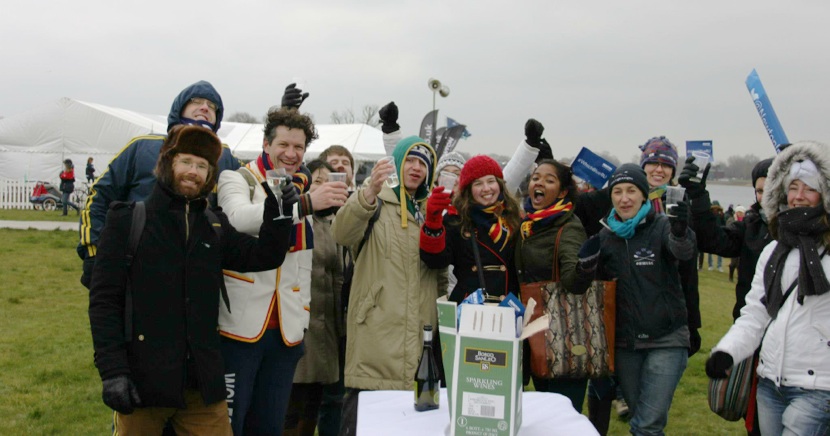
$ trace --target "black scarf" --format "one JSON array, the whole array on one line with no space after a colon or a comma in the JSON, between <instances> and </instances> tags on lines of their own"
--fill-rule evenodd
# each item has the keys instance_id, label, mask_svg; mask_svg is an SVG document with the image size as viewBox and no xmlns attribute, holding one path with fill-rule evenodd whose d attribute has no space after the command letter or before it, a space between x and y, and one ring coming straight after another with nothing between
<instances>
[{"instance_id":1,"label":"black scarf","mask_svg":"<svg viewBox=\"0 0 830 436\"><path fill-rule=\"evenodd\" d=\"M822 267L818 251L821 236L830 229L822 219L826 214L823 205L816 207L801 207L789 209L778 214L778 243L769 259L764 272L765 295L764 300L768 313L772 317L776 316L783 301L783 296L781 282L781 276L788 253L794 248L798 248L800 253L798 281L798 302L803 305L804 295L822 295L830 289L827 278Z\"/></svg>"}]
</instances>

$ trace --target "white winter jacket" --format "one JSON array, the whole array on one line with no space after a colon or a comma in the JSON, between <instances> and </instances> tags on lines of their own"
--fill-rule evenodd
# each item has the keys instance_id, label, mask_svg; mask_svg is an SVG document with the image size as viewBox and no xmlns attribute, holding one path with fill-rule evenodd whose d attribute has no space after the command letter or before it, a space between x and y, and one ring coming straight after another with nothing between
<instances>
[{"instance_id":1,"label":"white winter jacket","mask_svg":"<svg viewBox=\"0 0 830 436\"><path fill-rule=\"evenodd\" d=\"M284 343L290 347L302 342L305 331L308 327L310 316L312 249L288 253L281 267L275 270L243 273L224 270L225 282L230 300L231 313L220 303L219 320L220 335L246 342L256 342L265 332L270 315L273 310L278 310L280 327ZM256 236L260 228L266 193L260 184L255 187L252 200L249 184L241 174L235 171L228 170L221 172L218 183L218 203L234 227L239 231ZM260 174L255 165L248 165L247 169L254 168L251 172L259 182L264 181L264 175ZM293 212L295 224L299 222L297 204ZM311 222L310 216L302 218Z\"/></svg>"},{"instance_id":2,"label":"white winter jacket","mask_svg":"<svg viewBox=\"0 0 830 436\"><path fill-rule=\"evenodd\" d=\"M805 296L803 306L797 302L798 288L797 285L781 308L776 319L771 323L764 337L757 371L759 376L769 379L776 384L811 389L830 390L830 293L818 296ZM736 363L751 356L760 343L765 328L771 319L760 299L765 295L763 277L768 260L778 242L774 241L765 247L760 256L750 292L746 295L746 304L734 324L713 350L728 352ZM792 249L786 258L781 281L783 292L797 279L800 259L798 249ZM826 276L830 277L830 256L824 256L821 260Z\"/></svg>"}]
</instances>

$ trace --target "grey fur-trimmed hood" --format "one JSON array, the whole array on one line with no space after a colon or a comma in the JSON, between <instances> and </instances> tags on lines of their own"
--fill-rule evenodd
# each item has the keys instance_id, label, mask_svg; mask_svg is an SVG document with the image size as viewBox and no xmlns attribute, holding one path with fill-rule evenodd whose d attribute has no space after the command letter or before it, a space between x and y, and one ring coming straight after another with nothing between
<instances>
[{"instance_id":1,"label":"grey fur-trimmed hood","mask_svg":"<svg viewBox=\"0 0 830 436\"><path fill-rule=\"evenodd\" d=\"M764 187L764 193L762 199L762 207L768 219L772 220L787 203L787 186L783 185L793 163L805 160L810 160L815 164L821 175L819 179L820 190L825 211L830 213L830 187L828 187L828 179L830 179L830 147L825 144L813 141L799 141L789 146L777 155L769 169L767 178Z\"/></svg>"}]
</instances>

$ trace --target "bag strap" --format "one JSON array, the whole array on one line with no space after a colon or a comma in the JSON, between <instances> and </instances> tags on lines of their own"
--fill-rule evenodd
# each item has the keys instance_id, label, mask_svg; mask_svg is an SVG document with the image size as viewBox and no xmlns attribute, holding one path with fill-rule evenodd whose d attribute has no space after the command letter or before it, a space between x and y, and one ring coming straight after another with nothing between
<instances>
[{"instance_id":1,"label":"bag strap","mask_svg":"<svg viewBox=\"0 0 830 436\"><path fill-rule=\"evenodd\" d=\"M211 227L216 234L220 242L220 248L223 232L223 230L221 222L217 215L210 208L206 208L204 212L208 220ZM230 302L228 292L224 280L220 280L220 293L224 303L229 313L231 313Z\"/></svg>"},{"instance_id":2,"label":"bag strap","mask_svg":"<svg viewBox=\"0 0 830 436\"><path fill-rule=\"evenodd\" d=\"M561 238L565 225L564 225L558 230L555 242L553 259L552 266L552 281L556 282L560 281L560 277L558 257L558 252Z\"/></svg>"},{"instance_id":3,"label":"bag strap","mask_svg":"<svg viewBox=\"0 0 830 436\"><path fill-rule=\"evenodd\" d=\"M249 186L249 200L253 201L255 191L258 184L254 176L248 168L243 166L237 169L236 171L241 174L248 184Z\"/></svg>"},{"instance_id":4,"label":"bag strap","mask_svg":"<svg viewBox=\"0 0 830 436\"><path fill-rule=\"evenodd\" d=\"M143 201L138 201L131 204L132 212L132 219L128 236L127 245L127 249L125 257L125 262L127 269L127 277L125 289L124 328L125 342L131 342L132 338L132 317L133 309L132 286L132 266L139 242L145 226L146 220L146 208Z\"/></svg>"},{"instance_id":5,"label":"bag strap","mask_svg":"<svg viewBox=\"0 0 830 436\"><path fill-rule=\"evenodd\" d=\"M372 231L374 224L378 220L383 202L380 198L376 198L378 205L374 213L370 218L365 231L362 239L358 246L357 250L352 260L352 264L356 263L358 257L369 237Z\"/></svg>"}]
</instances>

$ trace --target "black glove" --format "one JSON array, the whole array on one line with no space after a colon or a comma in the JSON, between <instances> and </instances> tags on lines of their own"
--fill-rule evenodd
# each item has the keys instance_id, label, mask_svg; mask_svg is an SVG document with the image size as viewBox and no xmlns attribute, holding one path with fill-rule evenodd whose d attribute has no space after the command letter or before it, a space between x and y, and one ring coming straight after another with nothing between
<instances>
[{"instance_id":1,"label":"black glove","mask_svg":"<svg viewBox=\"0 0 830 436\"><path fill-rule=\"evenodd\" d=\"M542 135L544 131L544 126L538 121L532 118L528 119L525 125L525 133L526 141L530 146L535 148L539 148L541 141Z\"/></svg>"},{"instance_id":2,"label":"black glove","mask_svg":"<svg viewBox=\"0 0 830 436\"><path fill-rule=\"evenodd\" d=\"M699 333L698 329L689 328L690 332L690 347L688 352L688 356L691 357L699 351L701 346L701 337Z\"/></svg>"},{"instance_id":3,"label":"black glove","mask_svg":"<svg viewBox=\"0 0 830 436\"><path fill-rule=\"evenodd\" d=\"M391 133L400 130L400 127L397 122L399 111L395 103L392 101L380 109L378 113L380 119L382 123L382 129L383 133Z\"/></svg>"},{"instance_id":4,"label":"black glove","mask_svg":"<svg viewBox=\"0 0 830 436\"><path fill-rule=\"evenodd\" d=\"M282 201L284 213L286 215L292 215L293 206L299 201L299 193L297 188L293 183L289 183L282 188Z\"/></svg>"},{"instance_id":5,"label":"black glove","mask_svg":"<svg viewBox=\"0 0 830 436\"><path fill-rule=\"evenodd\" d=\"M80 280L83 286L89 289L91 284L91 278L94 265L95 261L95 256L91 257L88 257L83 260L83 271Z\"/></svg>"},{"instance_id":6,"label":"black glove","mask_svg":"<svg viewBox=\"0 0 830 436\"><path fill-rule=\"evenodd\" d=\"M699 171L699 167L694 162L695 158L693 155L686 158L684 167L678 179L678 183L682 186L686 188L686 193L690 199L696 199L702 197L706 191L706 180L712 163L707 163L700 180L697 179L697 172Z\"/></svg>"},{"instance_id":7,"label":"black glove","mask_svg":"<svg viewBox=\"0 0 830 436\"><path fill-rule=\"evenodd\" d=\"M544 126L538 121L531 118L525 123L525 133L526 141L530 146L539 150L539 153L536 159L537 164L540 160L548 159L553 159L553 156L551 148L546 139L541 138L544 131Z\"/></svg>"},{"instance_id":8,"label":"black glove","mask_svg":"<svg viewBox=\"0 0 830 436\"><path fill-rule=\"evenodd\" d=\"M681 238L685 237L688 226L689 218L689 205L684 201L680 201L669 210L668 212L672 215L669 217L671 233L676 237Z\"/></svg>"},{"instance_id":9,"label":"black glove","mask_svg":"<svg viewBox=\"0 0 830 436\"><path fill-rule=\"evenodd\" d=\"M278 200L268 185L264 180L261 184L266 194L266 199L264 203L264 209L263 220L276 219L280 214L280 208ZM299 197L293 184L294 183L289 183L281 189L281 193L283 205L282 210L285 217L292 217L292 206L297 202Z\"/></svg>"},{"instance_id":10,"label":"black glove","mask_svg":"<svg viewBox=\"0 0 830 436\"><path fill-rule=\"evenodd\" d=\"M112 409L127 416L133 412L135 407L141 407L141 401L137 389L131 379L125 375L120 375L107 379L103 380L103 385L102 398L104 403Z\"/></svg>"},{"instance_id":11,"label":"black glove","mask_svg":"<svg viewBox=\"0 0 830 436\"><path fill-rule=\"evenodd\" d=\"M296 88L296 83L291 83L286 87L281 101L281 105L283 108L294 109L298 109L304 101L309 96L308 92L303 93L301 89Z\"/></svg>"},{"instance_id":12,"label":"black glove","mask_svg":"<svg viewBox=\"0 0 830 436\"><path fill-rule=\"evenodd\" d=\"M578 253L578 271L591 274L595 271L598 264L599 256L601 249L601 245L599 235L597 234L586 240L581 247Z\"/></svg>"},{"instance_id":13,"label":"black glove","mask_svg":"<svg viewBox=\"0 0 830 436\"><path fill-rule=\"evenodd\" d=\"M721 351L716 351L707 359L705 366L705 371L708 377L715 379L720 379L728 377L726 371L732 367L734 362L732 356L725 352Z\"/></svg>"}]
</instances>

